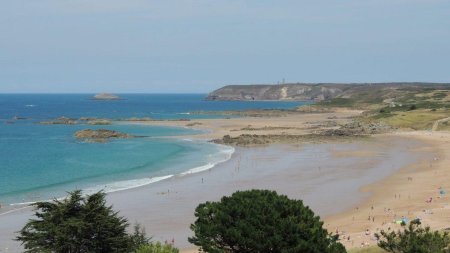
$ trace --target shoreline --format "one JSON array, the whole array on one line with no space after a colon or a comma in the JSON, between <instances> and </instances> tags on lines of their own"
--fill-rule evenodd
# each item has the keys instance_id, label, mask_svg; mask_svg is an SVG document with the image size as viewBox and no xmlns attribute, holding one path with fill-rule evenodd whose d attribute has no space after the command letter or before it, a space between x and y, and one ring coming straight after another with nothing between
<instances>
[{"instance_id":1,"label":"shoreline","mask_svg":"<svg viewBox=\"0 0 450 253\"><path fill-rule=\"evenodd\" d=\"M347 174L335 173L330 175L341 176L346 183L341 185L339 189L354 184L347 180L360 180L361 185L351 191L350 196L334 196L328 202L341 198L339 204L344 203L343 198L348 198L344 208L330 213L322 211L325 207L320 205L333 190L322 192L316 188L306 188L301 191L309 196L304 203L312 206L315 213L320 214L328 231L334 233L337 226L340 233L347 232L340 237L350 235L352 239L344 243L347 248L357 247L368 239L363 235L367 226L375 231L375 223L366 223L367 210L371 210L372 203L376 203L373 214L379 220L379 208L387 206L386 201L380 195L393 190L393 187L401 187L397 191L405 184L397 180L403 173L421 173L411 162L397 168L386 167L386 174L374 181L364 181L357 177L359 169L372 166L369 170L373 170L383 157L376 156L382 151L392 147L392 141L399 143L403 140L426 144L417 146L416 151L405 149L409 155L401 159L407 162L408 156L414 153L438 153L439 160L433 162L433 166L440 167L447 158L444 147L436 145L434 138L422 132L383 134L368 140L339 143L305 144L271 144L266 146L246 147L238 147L229 160L201 173L180 175L149 185L108 194L108 204L113 204L115 209L129 219L130 223L139 222L145 226L149 235L154 231L160 230L154 239L163 241L171 239L171 234L177 234L175 244L184 252L188 252L193 246L179 240L185 236L193 217L195 207L199 202L209 200L218 200L221 196L230 194L235 190L257 187L272 188L290 197L303 199L299 192L298 184L308 177L323 179L328 173L317 171L317 164L311 164L311 174L301 176L298 166L308 157L298 158L305 151L305 147L335 147L330 153L330 162L342 163L329 167L353 168ZM175 137L208 140L222 136L227 133L235 135L247 132L242 128L251 124L256 129L268 126L296 126L297 128L266 130L256 130L258 134L287 132L287 134L308 132L308 128L301 128L316 120L329 121L328 117L335 114L320 113L308 115L273 118L202 119L189 122L176 121L132 122L134 124L139 124L190 127L185 124L196 122L202 123L189 128L207 130L204 134L189 136L179 136ZM11 214L0 215L0 224L6 220L4 224L10 230L22 222L24 223L30 214L29 210L21 210ZM243 165L242 157L246 155L252 159L258 156L261 163ZM348 121L349 117L356 114L350 113L350 115L337 114L339 121ZM7 232L0 229L0 246L8 236ZM285 172L279 175L274 174L268 164ZM353 147L355 150L340 150L336 147ZM371 151L370 144L381 142L372 148L379 151ZM309 153L313 159L324 160L314 156L319 153ZM354 216L356 221L348 225L350 217ZM398 147L392 152L399 153L402 147ZM440 220L431 220L433 225L438 224ZM428 162L427 158L423 158L419 164ZM359 212L355 214L355 206L358 206ZM423 176L414 174L413 179ZM432 133L437 136L442 133ZM397 202L402 203L405 198ZM343 161L352 161L347 164ZM400 206L398 213L402 212ZM417 209L418 205L411 209ZM259 179L255 184L255 179Z\"/></svg>"},{"instance_id":2,"label":"shoreline","mask_svg":"<svg viewBox=\"0 0 450 253\"><path fill-rule=\"evenodd\" d=\"M397 137L399 136L424 142L426 147L421 152L429 152L435 154L432 162L424 158L420 162L399 168L395 171L384 178L372 183L363 186L358 190L369 195L367 197L356 204L343 210L339 213L322 217L324 221L324 226L331 232L336 233L336 227L340 235L341 242L349 249L357 247L364 247L377 244L373 240L373 234L381 229L398 229L399 227L391 224L392 220L385 218L382 225L375 226L366 222L361 216L355 225L352 220L349 225L349 217L355 220L354 208L359 209L361 214L362 212L372 213L372 218L381 216L379 210L373 206L373 202L384 204L383 197L386 193L392 191L393 187L397 190L402 191L403 183L398 180L402 173L408 172L420 177L427 174L429 175L430 171L419 171L420 167L425 167L432 163L446 173L444 160L449 160L449 156L445 150L450 150L450 146L441 142L450 143L450 134L446 132L412 131L400 131L389 133L375 135L379 137ZM399 213L404 213L403 217L421 218L425 225L429 225L434 229L442 229L450 227L450 216L444 223L441 218L431 220L427 217L423 218L423 213L428 213L429 209L425 209L427 205L425 201L420 201L411 207L404 199L398 202L405 206L400 206L394 217ZM209 129L211 132L202 138L214 138L220 136L224 131L216 124L208 125L208 128L200 124L201 129ZM414 183L416 190L409 189L410 194L420 193L421 184ZM171 122L156 122L156 125L177 125L177 123ZM450 184L446 184L442 181L441 188L450 188ZM448 205L446 202L444 207L433 207L434 210L445 209ZM192 248L183 250L182 252L193 252ZM369 229L371 235L365 236L366 229ZM390 181L395 181L396 185L389 185ZM155 122L148 122L145 124L155 124ZM266 146L272 146L278 144L269 144ZM376 209L373 212L366 211ZM286 144L294 146L297 144ZM389 207L387 210L393 211ZM343 118L351 118L347 116ZM442 197L438 195L438 199ZM361 226L360 223L365 224Z\"/></svg>"},{"instance_id":3,"label":"shoreline","mask_svg":"<svg viewBox=\"0 0 450 253\"><path fill-rule=\"evenodd\" d=\"M190 167L185 170L177 172L173 174L161 175L125 180L114 181L100 185L96 185L82 189L85 194L91 194L100 190L101 190L108 194L121 191L126 191L141 187L145 187L158 182L170 179L171 177L184 176L199 173L209 170L220 164L228 161L232 156L235 151L234 147L226 145L213 143L208 143L203 140L194 140L206 144L214 145L222 148L216 152L224 156L219 159L212 162L210 161L198 166ZM43 199L34 201L11 203L0 205L0 216L4 215L25 209L30 208L30 205L39 202L51 201L54 199ZM172 138L184 141L193 141L183 136L171 136L163 138ZM134 181L134 185L121 187L116 185L130 183ZM56 199L61 200L65 198L65 196L61 196ZM196 135L188 135L188 137L192 137Z\"/></svg>"},{"instance_id":4,"label":"shoreline","mask_svg":"<svg viewBox=\"0 0 450 253\"><path fill-rule=\"evenodd\" d=\"M184 251L193 247L185 240L190 234L189 226L194 220L193 216L195 208L199 203L207 201L216 201L225 195L229 195L235 191L256 188L260 188L275 190L292 198L301 199L317 214L325 218L325 225L329 216L346 211L371 197L358 189L368 184L387 177L399 168L387 167L380 159L397 160L405 166L411 164L402 157L376 157L372 160L370 169L361 171L361 165L367 164L367 157L361 156L334 158L339 160L339 166L331 166L336 160L327 158L322 163L322 169L318 168L316 155L328 154L331 158L334 149L346 148L356 152L362 147L375 143L382 145L383 149L390 148L384 140L371 140L370 143L324 144L288 145L274 145L263 147L242 147L238 148L231 159L207 172L175 177L156 184L114 193L108 195L108 203L112 203L121 214L130 219L142 223L153 238L161 242L175 240L175 245ZM377 172L380 168L385 170L385 174L374 177L373 173ZM395 143L411 142L400 137ZM301 160L303 170L298 172L298 164ZM378 147L373 147L375 153L382 151ZM340 197L339 205L331 204ZM400 145L391 150L401 149ZM353 187L347 188L348 184Z\"/></svg>"}]
</instances>

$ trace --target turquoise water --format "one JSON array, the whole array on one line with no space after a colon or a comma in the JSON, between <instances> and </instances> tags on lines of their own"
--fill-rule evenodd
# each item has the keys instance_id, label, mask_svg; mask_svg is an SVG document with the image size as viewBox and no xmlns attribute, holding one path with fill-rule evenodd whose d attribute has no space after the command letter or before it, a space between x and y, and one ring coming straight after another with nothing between
<instances>
[{"instance_id":1,"label":"turquoise water","mask_svg":"<svg viewBox=\"0 0 450 253\"><path fill-rule=\"evenodd\" d=\"M183 128L164 127L118 124L107 126L68 125L41 125L36 122L61 116L72 117L81 117L86 116L116 118L127 117L142 117L147 116L166 119L208 116L186 115L187 112L199 110L230 110L254 108L287 108L299 105L299 103L254 102L208 102L202 100L203 95L123 95L127 100L115 101L94 101L86 99L87 95L0 95L0 203L9 204L31 202L64 196L65 192L77 189L82 189L88 192L102 189L108 192L127 189L149 184L172 176L209 169L218 163L227 160L233 152L232 148L200 141L192 141L183 137L177 138L172 137L195 134L199 131ZM73 136L76 131L88 128L105 128L145 137L112 141L108 143L86 143L77 141ZM15 116L28 118L24 120L14 120Z\"/></svg>"}]
</instances>

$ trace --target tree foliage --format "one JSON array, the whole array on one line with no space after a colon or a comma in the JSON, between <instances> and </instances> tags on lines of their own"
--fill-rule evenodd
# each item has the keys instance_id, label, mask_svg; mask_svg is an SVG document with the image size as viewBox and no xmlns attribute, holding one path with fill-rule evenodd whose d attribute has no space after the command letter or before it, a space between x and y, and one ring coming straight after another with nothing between
<instances>
[{"instance_id":1,"label":"tree foliage","mask_svg":"<svg viewBox=\"0 0 450 253\"><path fill-rule=\"evenodd\" d=\"M195 235L187 240L200 247L202 251L214 253L225 252L253 253L257 252L298 253L337 253L346 252L342 244L337 242L337 236L331 236L323 227L319 217L314 215L313 211L299 200L292 200L283 195L279 195L273 191L263 190L237 191L229 197L223 197L220 202L208 202L200 204L195 210L196 222L190 226Z\"/></svg>"},{"instance_id":2,"label":"tree foliage","mask_svg":"<svg viewBox=\"0 0 450 253\"><path fill-rule=\"evenodd\" d=\"M133 233L130 237L130 249L134 251L141 247L141 246L150 244L150 242L151 238L147 237L146 232L144 228L142 228L140 224L135 224Z\"/></svg>"},{"instance_id":3,"label":"tree foliage","mask_svg":"<svg viewBox=\"0 0 450 253\"><path fill-rule=\"evenodd\" d=\"M113 211L111 206L106 206L105 193L101 192L96 193L89 196L82 196L81 191L78 190L70 193L68 197L63 200L55 200L51 202L39 202L34 204L37 210L35 213L36 219L30 219L26 225L19 232L17 240L21 241L24 246L26 252L52 252L61 253L96 252L100 253L121 252L129 252L131 245L131 237L125 232L128 225L126 218L118 216L118 213Z\"/></svg>"},{"instance_id":4,"label":"tree foliage","mask_svg":"<svg viewBox=\"0 0 450 253\"><path fill-rule=\"evenodd\" d=\"M407 228L403 231L392 232L381 231L380 234L374 234L379 241L377 246L389 252L396 253L450 253L449 247L450 239L447 232L441 233L438 231L431 231L430 227L421 227L419 221L416 220L411 222Z\"/></svg>"},{"instance_id":5,"label":"tree foliage","mask_svg":"<svg viewBox=\"0 0 450 253\"><path fill-rule=\"evenodd\" d=\"M157 243L152 243L144 245L142 245L137 249L135 253L178 253L179 251L178 249L174 247L170 244L164 244L164 245L159 242L155 242Z\"/></svg>"}]
</instances>

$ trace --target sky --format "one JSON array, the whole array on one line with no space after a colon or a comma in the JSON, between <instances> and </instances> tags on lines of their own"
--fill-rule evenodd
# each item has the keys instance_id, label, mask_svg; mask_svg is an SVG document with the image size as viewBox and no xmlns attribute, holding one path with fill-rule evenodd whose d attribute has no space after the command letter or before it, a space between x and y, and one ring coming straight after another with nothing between
<instances>
[{"instance_id":1,"label":"sky","mask_svg":"<svg viewBox=\"0 0 450 253\"><path fill-rule=\"evenodd\" d=\"M408 81L450 82L450 1L432 0L260 0L98 0L0 0L0 93L79 93L104 92L127 93L205 93L228 84L276 83L284 79L288 82L373 82Z\"/></svg>"}]
</instances>

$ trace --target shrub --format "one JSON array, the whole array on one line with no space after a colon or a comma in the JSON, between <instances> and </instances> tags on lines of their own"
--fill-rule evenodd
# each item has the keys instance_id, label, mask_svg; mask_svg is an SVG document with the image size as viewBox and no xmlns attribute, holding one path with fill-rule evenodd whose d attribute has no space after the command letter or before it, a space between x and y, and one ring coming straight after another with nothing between
<instances>
[{"instance_id":1,"label":"shrub","mask_svg":"<svg viewBox=\"0 0 450 253\"><path fill-rule=\"evenodd\" d=\"M165 244L163 245L159 242L155 242L157 243L154 243L143 245L136 250L135 253L178 253L179 251L178 249L169 244Z\"/></svg>"},{"instance_id":2,"label":"shrub","mask_svg":"<svg viewBox=\"0 0 450 253\"><path fill-rule=\"evenodd\" d=\"M420 221L414 220L409 225L404 231L390 232L381 231L380 234L375 234L375 235L379 241L378 246L386 251L396 253L446 253L450 252L448 247L450 243L450 239L447 232L441 233L437 231L431 231L429 227L422 228L420 225Z\"/></svg>"}]
</instances>

